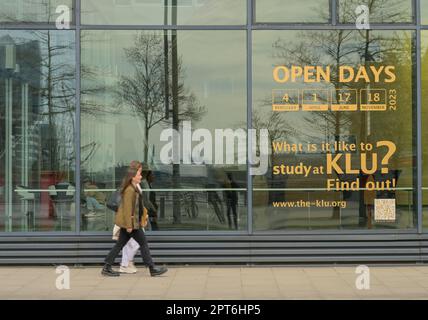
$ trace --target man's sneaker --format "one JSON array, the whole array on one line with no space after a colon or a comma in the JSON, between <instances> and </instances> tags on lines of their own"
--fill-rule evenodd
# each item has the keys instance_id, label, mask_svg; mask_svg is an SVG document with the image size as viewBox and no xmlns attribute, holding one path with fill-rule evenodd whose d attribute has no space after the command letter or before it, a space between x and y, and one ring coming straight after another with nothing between
<instances>
[{"instance_id":1,"label":"man's sneaker","mask_svg":"<svg viewBox=\"0 0 428 320\"><path fill-rule=\"evenodd\" d=\"M150 275L153 276L158 276L163 274L164 273L168 271L169 270L165 267L160 267L152 266L154 267L150 267Z\"/></svg>"},{"instance_id":2,"label":"man's sneaker","mask_svg":"<svg viewBox=\"0 0 428 320\"><path fill-rule=\"evenodd\" d=\"M124 267L126 266L120 266L119 272L121 273L132 274L136 273L136 270L135 269L128 265L128 266Z\"/></svg>"},{"instance_id":3,"label":"man's sneaker","mask_svg":"<svg viewBox=\"0 0 428 320\"><path fill-rule=\"evenodd\" d=\"M106 276L110 276L115 277L120 276L120 273L116 271L112 270L111 265L107 264L105 264L102 270L102 275Z\"/></svg>"},{"instance_id":4,"label":"man's sneaker","mask_svg":"<svg viewBox=\"0 0 428 320\"><path fill-rule=\"evenodd\" d=\"M133 269L135 274L137 271L138 271L133 261L130 261L128 264L128 268L132 269L132 271Z\"/></svg>"}]
</instances>

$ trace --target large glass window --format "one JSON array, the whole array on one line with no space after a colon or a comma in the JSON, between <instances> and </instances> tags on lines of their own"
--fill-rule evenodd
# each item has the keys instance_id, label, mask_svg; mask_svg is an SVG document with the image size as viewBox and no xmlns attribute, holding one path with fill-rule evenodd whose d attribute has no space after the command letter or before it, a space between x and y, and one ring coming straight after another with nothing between
<instances>
[{"instance_id":1,"label":"large glass window","mask_svg":"<svg viewBox=\"0 0 428 320\"><path fill-rule=\"evenodd\" d=\"M411 23L414 21L412 7L413 9L413 0L338 0L339 6L339 23L348 23L355 24L358 18L368 16L368 22L371 23ZM361 20L367 22L365 18Z\"/></svg>"},{"instance_id":2,"label":"large glass window","mask_svg":"<svg viewBox=\"0 0 428 320\"><path fill-rule=\"evenodd\" d=\"M246 0L235 0L231 1L227 0L155 0L86 0L81 2L82 8L82 24L89 24L143 25L168 25L172 24L189 25L242 25L246 24Z\"/></svg>"},{"instance_id":3,"label":"large glass window","mask_svg":"<svg viewBox=\"0 0 428 320\"><path fill-rule=\"evenodd\" d=\"M73 22L73 0L1 0L0 22L7 23L54 23L58 20L61 24L65 21Z\"/></svg>"},{"instance_id":4,"label":"large glass window","mask_svg":"<svg viewBox=\"0 0 428 320\"><path fill-rule=\"evenodd\" d=\"M106 230L112 228L113 213L106 208L105 201L120 183L127 165L134 159L144 161L153 172L152 201L158 208L156 217L159 230L246 230L247 223L246 194L246 153L239 145L245 148L246 110L246 35L243 31L103 31L84 31L81 36L82 42L82 124L81 128L82 228L86 231ZM180 146L179 164L163 160L162 153L172 154L168 147L169 141L160 140L172 127L180 132ZM215 157L220 156L230 142L235 142L235 161L219 163ZM236 139L229 133L225 133L230 139L216 136L219 129L229 129L237 133L244 133L243 139ZM99 205L94 205L94 197ZM201 143L207 146L201 149Z\"/></svg>"},{"instance_id":5,"label":"large glass window","mask_svg":"<svg viewBox=\"0 0 428 320\"><path fill-rule=\"evenodd\" d=\"M428 147L424 144L428 137L424 121L428 115L428 30L422 30L422 92L417 92L415 84L416 14L421 14L422 25L428 25L428 0L303 0L299 1L251 0L253 16L252 79L252 125L256 135L248 139L247 125L247 0L81 0L81 53L76 52L74 30L56 30L54 24L73 23L75 0L0 0L0 60L0 232L73 231L80 217L82 231L108 231L113 227L114 213L106 207L106 201L119 185L130 160L140 160L150 167L150 200L156 208L149 230L247 231L247 210L253 210L253 230L346 230L413 229L417 226L414 204L416 169L415 144L416 94L422 96L422 116L423 228L428 227ZM261 171L253 177L252 208L247 209L247 143L254 141ZM359 21L374 24L389 24L387 30L326 30L337 10L337 24L354 24ZM75 131L75 82L80 81L80 132ZM80 134L80 181L75 181L75 147ZM163 30L162 25L187 26L182 30ZM81 187L80 204L76 209L76 183ZM324 28L306 29L302 24L325 24ZM178 149L172 146L173 129L177 131ZM222 25L235 25L237 30L220 30ZM76 68L80 69L81 79L75 79ZM80 55L81 65L76 65L75 57ZM414 12L419 1L422 12ZM274 30L282 25L291 30ZM408 24L404 31L399 25Z\"/></svg>"},{"instance_id":6,"label":"large glass window","mask_svg":"<svg viewBox=\"0 0 428 320\"><path fill-rule=\"evenodd\" d=\"M69 231L75 229L75 210L74 206L75 186L74 118L75 114L75 52L73 31L11 31L1 30L0 35L0 231Z\"/></svg>"},{"instance_id":7,"label":"large glass window","mask_svg":"<svg viewBox=\"0 0 428 320\"><path fill-rule=\"evenodd\" d=\"M422 24L427 25L428 25L428 0L420 0L421 2L421 20Z\"/></svg>"},{"instance_id":8,"label":"large glass window","mask_svg":"<svg viewBox=\"0 0 428 320\"><path fill-rule=\"evenodd\" d=\"M328 23L330 20L330 9L329 0L307 0L293 1L271 0L255 0L256 23Z\"/></svg>"},{"instance_id":9,"label":"large glass window","mask_svg":"<svg viewBox=\"0 0 428 320\"><path fill-rule=\"evenodd\" d=\"M327 229L406 229L415 227L413 202L414 142L412 85L413 81L412 60L414 33L410 31L366 31L362 32L351 30L317 31L260 31L253 32L253 126L258 129L268 128L269 168L266 174L253 178L253 222L256 230Z\"/></svg>"}]
</instances>

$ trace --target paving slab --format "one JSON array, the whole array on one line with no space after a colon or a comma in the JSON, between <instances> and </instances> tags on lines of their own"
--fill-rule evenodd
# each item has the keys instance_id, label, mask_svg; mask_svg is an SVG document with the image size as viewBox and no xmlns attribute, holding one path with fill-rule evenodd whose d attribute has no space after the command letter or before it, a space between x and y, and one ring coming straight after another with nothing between
<instances>
[{"instance_id":1,"label":"paving slab","mask_svg":"<svg viewBox=\"0 0 428 320\"><path fill-rule=\"evenodd\" d=\"M207 299L211 300L244 299L283 299L298 300L315 299L330 300L343 299L347 300L370 299L428 299L428 266L413 265L407 266L369 266L370 290L357 290L355 281L359 275L355 273L356 266L292 266L252 267L232 266L170 266L168 272L160 277L151 277L147 269L139 266L137 274L124 275L114 278L101 276L101 266L70 267L70 289L59 290L56 286L61 273L57 275L55 267L0 267L0 299L77 299L133 300L150 299Z\"/></svg>"}]
</instances>

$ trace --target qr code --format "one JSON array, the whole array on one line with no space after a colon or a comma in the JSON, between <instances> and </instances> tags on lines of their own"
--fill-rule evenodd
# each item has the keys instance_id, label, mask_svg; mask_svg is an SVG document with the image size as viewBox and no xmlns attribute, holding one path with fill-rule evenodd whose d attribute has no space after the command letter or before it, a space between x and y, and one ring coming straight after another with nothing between
<instances>
[{"instance_id":1,"label":"qr code","mask_svg":"<svg viewBox=\"0 0 428 320\"><path fill-rule=\"evenodd\" d=\"M374 210L375 216L375 221L379 221L394 222L396 221L396 204L395 199L375 199L375 206Z\"/></svg>"}]
</instances>

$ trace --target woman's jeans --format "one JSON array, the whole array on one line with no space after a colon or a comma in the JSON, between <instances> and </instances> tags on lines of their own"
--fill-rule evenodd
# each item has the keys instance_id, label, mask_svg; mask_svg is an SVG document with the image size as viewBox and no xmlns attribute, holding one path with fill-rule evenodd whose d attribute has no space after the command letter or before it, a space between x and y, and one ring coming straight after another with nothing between
<instances>
[{"instance_id":1,"label":"woman's jeans","mask_svg":"<svg viewBox=\"0 0 428 320\"><path fill-rule=\"evenodd\" d=\"M137 242L140 247L141 253L142 258L145 265L149 267L153 267L154 265L153 261L151 257L149 248L148 243L143 230L139 229L135 229L130 233L128 233L125 228L121 228L120 231L119 238L115 245L111 250L105 260L105 263L112 265L115 259L118 255L122 249L128 242L132 238Z\"/></svg>"}]
</instances>

